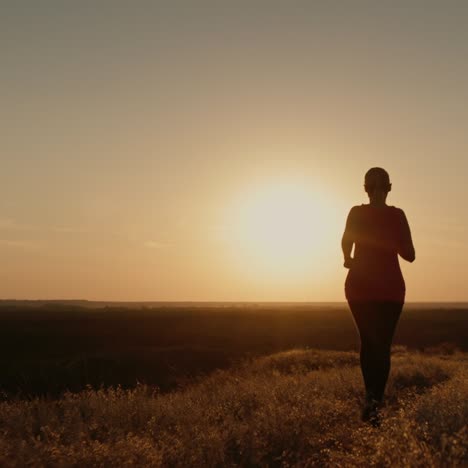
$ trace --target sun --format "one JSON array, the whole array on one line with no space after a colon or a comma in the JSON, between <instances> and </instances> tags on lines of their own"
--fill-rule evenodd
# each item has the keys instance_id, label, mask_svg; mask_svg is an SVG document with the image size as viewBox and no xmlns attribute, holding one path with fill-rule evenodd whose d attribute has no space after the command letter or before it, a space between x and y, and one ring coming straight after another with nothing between
<instances>
[{"instance_id":1,"label":"sun","mask_svg":"<svg viewBox=\"0 0 468 468\"><path fill-rule=\"evenodd\" d=\"M288 277L293 278L310 273L324 257L330 238L330 230L335 227L330 225L330 206L326 198L308 185L291 182L282 182L256 186L245 191L238 201L232 219L232 233L237 258L244 267L254 273L283 279Z\"/></svg>"}]
</instances>

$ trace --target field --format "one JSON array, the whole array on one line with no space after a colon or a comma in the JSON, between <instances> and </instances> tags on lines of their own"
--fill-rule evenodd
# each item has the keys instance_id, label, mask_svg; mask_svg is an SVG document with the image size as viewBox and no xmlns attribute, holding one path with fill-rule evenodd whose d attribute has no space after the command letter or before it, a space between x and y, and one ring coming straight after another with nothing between
<instances>
[{"instance_id":1,"label":"field","mask_svg":"<svg viewBox=\"0 0 468 468\"><path fill-rule=\"evenodd\" d=\"M360 422L359 413L363 392L357 352L358 342L351 316L343 305L241 305L129 307L85 307L74 304L5 304L0 313L0 338L2 369L0 415L0 466L9 466L277 466L462 466L468 464L468 363L467 308L451 306L408 306L402 317L395 339L391 374L381 428L375 429Z\"/></svg>"}]
</instances>

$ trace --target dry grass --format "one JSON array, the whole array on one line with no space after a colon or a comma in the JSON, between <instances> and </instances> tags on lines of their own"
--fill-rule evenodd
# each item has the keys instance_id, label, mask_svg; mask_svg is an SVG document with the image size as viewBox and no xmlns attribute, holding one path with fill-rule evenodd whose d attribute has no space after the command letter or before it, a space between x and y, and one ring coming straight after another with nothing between
<instances>
[{"instance_id":1,"label":"dry grass","mask_svg":"<svg viewBox=\"0 0 468 468\"><path fill-rule=\"evenodd\" d=\"M94 391L90 389L77 394L67 394L59 400L7 401L0 404L0 466L7 466L214 466L460 466L468 464L468 356L458 352L443 356L410 353L400 347L395 349L392 372L387 391L387 404L381 429L372 429L359 421L362 384L356 353L309 350L293 350L253 360L228 371L219 371L182 391L161 395L145 385L128 392L120 389Z\"/></svg>"}]
</instances>

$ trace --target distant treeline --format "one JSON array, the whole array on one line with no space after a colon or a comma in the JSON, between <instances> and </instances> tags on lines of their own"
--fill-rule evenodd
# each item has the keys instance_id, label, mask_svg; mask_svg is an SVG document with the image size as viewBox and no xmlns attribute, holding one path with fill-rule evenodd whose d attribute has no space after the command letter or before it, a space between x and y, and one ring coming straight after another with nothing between
<instances>
[{"instance_id":1,"label":"distant treeline","mask_svg":"<svg viewBox=\"0 0 468 468\"><path fill-rule=\"evenodd\" d=\"M0 391L24 396L40 394L58 395L66 389L77 391L90 384L95 387L113 385L129 387L141 382L159 386L162 391L171 390L215 369L227 367L242 359L292 348L314 348L344 350L358 350L359 342L352 318L346 306L339 304L263 304L253 306L234 304L208 307L176 305L153 307L112 307L90 308L71 303L58 302L37 307L3 303L0 307L0 362L2 370L0 384ZM456 349L468 350L468 308L448 308L444 307L407 307L404 311L393 343L428 352L435 347L450 352Z\"/></svg>"}]
</instances>

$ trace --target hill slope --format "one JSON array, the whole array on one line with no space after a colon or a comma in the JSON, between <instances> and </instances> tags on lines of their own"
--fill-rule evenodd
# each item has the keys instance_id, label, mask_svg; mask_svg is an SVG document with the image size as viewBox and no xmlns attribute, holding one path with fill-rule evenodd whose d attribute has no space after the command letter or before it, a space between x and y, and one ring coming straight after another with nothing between
<instances>
[{"instance_id":1,"label":"hill slope","mask_svg":"<svg viewBox=\"0 0 468 468\"><path fill-rule=\"evenodd\" d=\"M431 355L407 352L403 347L395 347L382 428L376 430L360 422L359 416L362 391L362 384L357 353L298 349L271 355L246 362L234 369L219 371L180 391L164 394L142 385L133 390L89 390L76 394L67 394L59 400L7 401L0 404L0 466L123 466L128 465L163 466L397 466L460 466L468 463L468 355L463 353L448 355Z\"/></svg>"}]
</instances>

